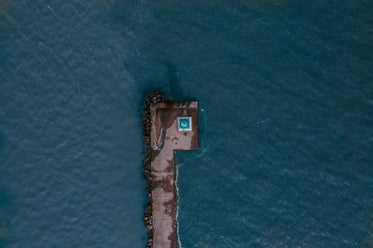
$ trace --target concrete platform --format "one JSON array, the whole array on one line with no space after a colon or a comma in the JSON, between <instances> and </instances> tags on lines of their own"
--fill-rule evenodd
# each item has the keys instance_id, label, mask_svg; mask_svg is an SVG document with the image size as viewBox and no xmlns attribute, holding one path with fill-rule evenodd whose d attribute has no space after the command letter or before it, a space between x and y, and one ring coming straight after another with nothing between
<instances>
[{"instance_id":1,"label":"concrete platform","mask_svg":"<svg viewBox=\"0 0 373 248\"><path fill-rule=\"evenodd\" d=\"M150 105L151 123L151 129L150 136L152 153L151 170L153 210L152 214L153 230L153 248L177 248L177 242L176 200L175 175L174 150L191 150L198 149L198 102L172 102L170 103L158 103ZM192 117L186 118L177 119L181 117Z\"/></svg>"}]
</instances>

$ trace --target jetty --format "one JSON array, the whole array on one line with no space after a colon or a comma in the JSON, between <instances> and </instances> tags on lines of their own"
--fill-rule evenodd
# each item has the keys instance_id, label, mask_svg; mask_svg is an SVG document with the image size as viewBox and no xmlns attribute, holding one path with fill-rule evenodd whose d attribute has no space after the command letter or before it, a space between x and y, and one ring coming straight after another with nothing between
<instances>
[{"instance_id":1,"label":"jetty","mask_svg":"<svg viewBox=\"0 0 373 248\"><path fill-rule=\"evenodd\" d=\"M176 203L177 195L175 182L176 176L176 172L174 160L174 152L178 150L193 150L198 149L198 102L194 101L186 102L162 102L152 101L149 106L150 130L150 145L151 159L150 166L151 170L149 179L151 183L150 192L147 193L151 196L151 216L150 220L152 237L148 241L148 247L159 248L174 248L178 247L177 227L176 213L177 209Z\"/></svg>"}]
</instances>

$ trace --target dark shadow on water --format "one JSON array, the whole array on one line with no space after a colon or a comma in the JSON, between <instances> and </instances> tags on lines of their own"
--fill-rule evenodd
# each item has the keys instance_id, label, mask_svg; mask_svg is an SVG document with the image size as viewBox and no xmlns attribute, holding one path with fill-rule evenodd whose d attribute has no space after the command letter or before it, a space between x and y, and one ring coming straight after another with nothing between
<instances>
[{"instance_id":1,"label":"dark shadow on water","mask_svg":"<svg viewBox=\"0 0 373 248\"><path fill-rule=\"evenodd\" d=\"M196 100L185 94L185 92L181 86L181 84L177 67L174 63L169 60L164 60L163 64L166 70L160 82L149 82L150 88L145 90L159 90L166 95L169 100L174 101L187 101Z\"/></svg>"},{"instance_id":2,"label":"dark shadow on water","mask_svg":"<svg viewBox=\"0 0 373 248\"><path fill-rule=\"evenodd\" d=\"M155 81L155 79L148 79L145 84L146 86L142 90L142 99L148 95L156 90L160 90L170 101L191 101L196 99L186 96L185 92L181 86L181 84L178 73L177 67L174 63L169 60L164 60L163 65L166 69L164 74L159 81Z\"/></svg>"},{"instance_id":3,"label":"dark shadow on water","mask_svg":"<svg viewBox=\"0 0 373 248\"><path fill-rule=\"evenodd\" d=\"M166 92L165 92L170 99L171 100L187 100L187 99L180 85L180 83L177 68L175 64L168 60L167 59L164 63L167 70L166 72L165 79L165 84L167 85L166 90Z\"/></svg>"}]
</instances>

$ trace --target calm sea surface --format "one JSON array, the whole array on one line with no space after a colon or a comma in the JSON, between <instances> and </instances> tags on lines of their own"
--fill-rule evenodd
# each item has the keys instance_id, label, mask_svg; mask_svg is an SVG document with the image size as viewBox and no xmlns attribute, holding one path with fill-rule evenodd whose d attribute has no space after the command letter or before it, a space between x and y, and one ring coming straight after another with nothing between
<instances>
[{"instance_id":1,"label":"calm sea surface","mask_svg":"<svg viewBox=\"0 0 373 248\"><path fill-rule=\"evenodd\" d=\"M145 246L146 237L142 219L146 185L141 179L142 158L141 107L144 90L160 88L174 99L194 99L200 102L200 151L177 153L178 167L180 241L183 248L298 247L373 247L373 2L369 0L290 1L282 0L186 1L164 0L160 1L78 0L72 1L6 0L0 2L0 248L76 248L136 248Z\"/></svg>"}]
</instances>

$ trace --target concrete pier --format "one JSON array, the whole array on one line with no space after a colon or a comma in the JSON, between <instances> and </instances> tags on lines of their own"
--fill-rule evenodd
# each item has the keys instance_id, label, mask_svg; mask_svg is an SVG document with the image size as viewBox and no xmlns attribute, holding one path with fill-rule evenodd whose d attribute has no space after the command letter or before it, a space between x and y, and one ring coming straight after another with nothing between
<instances>
[{"instance_id":1,"label":"concrete pier","mask_svg":"<svg viewBox=\"0 0 373 248\"><path fill-rule=\"evenodd\" d=\"M152 212L153 234L153 248L177 248L177 242L176 202L174 150L189 150L198 149L198 102L176 102L162 103L150 103L150 110L151 126L150 133L150 137L152 157L151 166L152 198L153 203Z\"/></svg>"}]
</instances>

